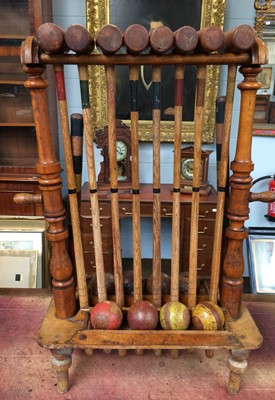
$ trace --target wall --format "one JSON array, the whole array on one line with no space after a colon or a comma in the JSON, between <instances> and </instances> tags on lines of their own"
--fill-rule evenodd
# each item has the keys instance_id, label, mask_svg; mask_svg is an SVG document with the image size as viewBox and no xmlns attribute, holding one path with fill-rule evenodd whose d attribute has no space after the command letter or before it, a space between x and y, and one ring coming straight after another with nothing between
<instances>
[{"instance_id":1,"label":"wall","mask_svg":"<svg viewBox=\"0 0 275 400\"><path fill-rule=\"evenodd\" d=\"M269 175L275 173L274 156L275 144L274 139L267 137L253 137L253 144L252 159L256 165L252 175L254 179L264 175ZM74 23L86 24L85 9L85 0L53 0L53 6L54 22L65 29L69 24ZM254 0L227 0L224 31L241 24L248 24L253 26L254 22ZM69 113L81 112L79 86L76 67L70 66L65 67ZM269 226L275 228L274 224L266 220L264 216L266 212L267 208L266 204L256 203L250 205L250 219L246 225L249 226ZM161 145L162 172L162 181L169 184L172 180L172 144L167 143ZM234 159L234 154L238 127L237 125L239 109L239 90L235 91L235 103L233 113L232 129L230 145L230 159ZM128 257L132 254L130 246L131 232L131 224L129 220L125 219L122 223L122 232L123 256ZM149 219L142 221L143 249L143 257L150 257L151 253L151 247L150 234L152 227ZM171 227L169 221L166 220L162 226L165 236L164 240L165 246L163 253L164 258L169 258L170 252L170 237ZM210 182L215 186L216 179L215 166L215 145L205 145L204 148L214 150L210 157L209 178ZM152 178L152 164L147 161L142 161L140 173L142 182L151 182ZM151 143L140 143L140 160L148 160L147 154L151 152ZM225 95L225 85L226 69L222 68L221 74L219 95ZM268 182L264 181L255 187L255 191L261 191L266 190ZM99 163L101 159L98 149L95 149L97 165L97 171L99 171ZM83 182L87 180L87 170L84 162ZM64 158L61 149L61 160L63 163ZM241 79L239 73L237 80ZM62 150L62 143L60 147Z\"/></svg>"}]
</instances>

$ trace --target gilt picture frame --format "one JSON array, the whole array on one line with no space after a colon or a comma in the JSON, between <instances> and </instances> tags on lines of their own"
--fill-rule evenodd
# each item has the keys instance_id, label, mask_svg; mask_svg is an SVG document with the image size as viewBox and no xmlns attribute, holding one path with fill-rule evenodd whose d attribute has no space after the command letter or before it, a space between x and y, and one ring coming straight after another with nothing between
<instances>
[{"instance_id":1,"label":"gilt picture frame","mask_svg":"<svg viewBox=\"0 0 275 400\"><path fill-rule=\"evenodd\" d=\"M257 81L261 83L261 89L269 89L270 87L272 76L272 67L264 67L262 71L257 77Z\"/></svg>"},{"instance_id":2,"label":"gilt picture frame","mask_svg":"<svg viewBox=\"0 0 275 400\"><path fill-rule=\"evenodd\" d=\"M198 30L210 25L215 25L219 26L223 29L225 6L226 0L188 0L184 2L181 0L166 1L168 0L139 0L134 2L123 0L116 0L115 5L113 0L86 0L87 29L95 36L103 25L110 23L117 25L123 31L124 28L134 23L139 23L140 17L149 13L158 13L161 18L168 20L168 24L173 31L184 25L191 25L192 22ZM89 81L90 99L92 106L92 119L94 130L101 129L107 125L107 117L106 88L104 76L105 72L103 66L89 66ZM215 109L215 103L218 91L219 73L219 66L208 66L207 68L203 133L203 143L214 143ZM183 142L194 142L194 130L195 126L194 119L195 100L193 98L193 118L189 120L183 121L182 138ZM139 129L139 141L152 141L152 122L149 118L148 120L140 120ZM173 141L173 136L174 126L173 121L161 120L161 142L169 142ZM197 21L190 21L190 7L194 8L196 3L200 8ZM173 27L171 21L171 17L169 22L169 14L173 13ZM189 7L185 12L182 10L183 4ZM121 118L126 125L129 125L129 120ZM138 14L135 7L139 7L139 16ZM185 16L185 20L183 17L179 20L179 16Z\"/></svg>"}]
</instances>

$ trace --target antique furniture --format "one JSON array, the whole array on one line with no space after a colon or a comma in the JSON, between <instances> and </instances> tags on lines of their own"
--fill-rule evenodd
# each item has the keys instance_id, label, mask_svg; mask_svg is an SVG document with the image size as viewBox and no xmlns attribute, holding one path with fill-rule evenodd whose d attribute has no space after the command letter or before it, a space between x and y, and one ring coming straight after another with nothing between
<instances>
[{"instance_id":1,"label":"antique furniture","mask_svg":"<svg viewBox=\"0 0 275 400\"><path fill-rule=\"evenodd\" d=\"M0 22L0 150L0 215L43 216L43 211L41 203L32 201L34 196L41 196L38 183L38 177L35 166L38 159L37 144L30 95L24 86L25 76L20 61L20 44L29 35L33 35L38 27L44 22L51 21L51 1L13 0L9 1L1 0L0 5L1 9ZM56 112L55 89L53 84L47 94L49 100L52 132L56 157L58 156L57 120ZM48 67L46 79L50 81L53 77ZM12 201L17 192L17 202ZM18 195L26 192L27 196Z\"/></svg>"},{"instance_id":2,"label":"antique furniture","mask_svg":"<svg viewBox=\"0 0 275 400\"><path fill-rule=\"evenodd\" d=\"M202 276L210 276L211 272L211 257L213 244L216 210L216 190L211 186L209 195L200 194L198 244L198 274ZM93 245L93 234L91 230L91 225L90 198L88 181L82 186L80 209L80 224L84 255L86 276L90 278L95 271L95 251ZM103 252L104 264L110 273L113 271L113 241L111 219L111 201L109 191L105 185L105 192L100 185L98 195L100 214L100 221L102 232ZM190 235L191 217L191 198L190 194L180 194L180 224L181 228L180 243L180 264L182 272L188 272L189 260ZM152 184L140 184L140 215L144 218L153 218L153 188ZM172 185L166 184L162 184L160 193L161 209L161 218L172 218L173 212L173 198ZM132 218L132 194L130 189L126 190L123 185L119 194L119 219Z\"/></svg>"},{"instance_id":3,"label":"antique furniture","mask_svg":"<svg viewBox=\"0 0 275 400\"><path fill-rule=\"evenodd\" d=\"M65 392L68 388L68 374L73 348L84 349L91 355L93 349L116 350L124 357L129 349L141 354L144 349L149 349L159 356L164 349L170 351L172 357L177 357L180 350L189 349L204 349L209 358L215 349L228 349L230 353L228 360L230 372L228 388L230 393L238 393L240 380L247 367L247 360L250 350L256 349L261 345L262 337L242 300L244 262L243 253L243 241L248 235L243 223L248 219L249 210L248 205L249 200L265 199L265 194L250 194L253 165L251 158L252 131L256 94L259 84L256 79L267 59L266 49L261 40L255 38L253 30L245 25L224 33L224 46L208 52L204 44L209 32L213 40L212 29L202 30L198 35L200 44L187 54L112 54L112 50L122 41L118 30L113 34L105 36L99 30L95 42L101 42L101 51L90 54L64 54L64 39L61 34L59 54L47 54L51 44L51 34L56 32L56 26L49 26L49 36L37 40L29 36L22 46L22 60L28 79L25 84L31 92L38 143L39 161L37 167L45 217L48 224L47 237L51 245L51 267L53 299L39 333L38 341L40 345L51 350L53 367L57 373L59 392ZM221 158L219 162L219 172L216 204L215 223L211 261L209 292L197 291L199 223L201 209L200 200L200 172L206 67L212 65L228 65L228 76ZM79 72L89 181L88 186L91 217L90 232L93 236L90 249L94 251L98 293L91 298L89 303L80 226L80 220L71 151L63 69L65 64L77 64ZM126 195L133 222L133 294L125 295L123 288L123 271L119 220L123 203L123 193L117 175L115 95L115 65L127 65L130 75L130 96L132 172L131 205L128 192ZM142 277L140 220L141 216L141 205L144 188L140 183L139 172L138 119L138 70L140 65L152 65L152 80L154 95L152 99L153 171L150 199L150 212L153 217L153 255L152 264L153 286L151 296L143 292ZM161 247L162 187L160 177L161 160L160 153L160 115L161 67L165 64L175 65L174 139L172 199L169 204L172 215L171 284L169 295L161 295ZM132 330L127 326L126 317L130 305L146 298L158 308L170 301L182 301L191 312L203 299L221 305L226 322L222 330L212 331L195 330L192 324L188 330L163 330L159 327L152 330ZM105 233L100 220L101 207L96 180L93 135L88 88L88 65L101 65L105 66L107 91L109 166L110 179L109 190L105 193L109 198L107 218L111 220L113 260L104 259ZM194 172L188 210L181 219L180 169L181 152L184 67L191 64L195 65L197 72L194 149ZM52 143L46 99L47 82L41 77L47 64L54 64L56 78L65 158L77 279L75 283L72 264L67 252L66 244L68 232L64 224L66 217L61 191L60 165L55 158ZM123 311L125 318L121 329L114 330L91 329L90 314L96 305L108 298L115 302ZM241 94L239 125L235 157L231 164L230 197L226 199L227 187L228 153L236 74L238 65L244 80L238 84ZM188 257L188 294L181 295L179 289L181 233L185 236L188 223L190 225ZM112 262L114 272L115 295L107 295L105 276ZM226 227L226 255L222 254L225 208L227 220ZM242 38L249 38L248 43L237 43L235 33L243 30ZM88 44L76 38L75 48L81 52ZM220 270L221 259L223 264L221 277Z\"/></svg>"}]
</instances>

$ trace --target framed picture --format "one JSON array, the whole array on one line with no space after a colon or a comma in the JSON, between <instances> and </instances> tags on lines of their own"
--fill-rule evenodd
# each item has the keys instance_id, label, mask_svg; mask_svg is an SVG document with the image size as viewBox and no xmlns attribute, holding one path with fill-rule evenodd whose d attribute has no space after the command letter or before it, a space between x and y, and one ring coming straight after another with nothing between
<instances>
[{"instance_id":1,"label":"framed picture","mask_svg":"<svg viewBox=\"0 0 275 400\"><path fill-rule=\"evenodd\" d=\"M18 218L13 220L0 219L0 251L35 251L37 256L37 275L36 280L37 288L48 288L50 284L49 282L48 261L48 247L45 235L46 225L45 220L25 219Z\"/></svg>"},{"instance_id":2,"label":"framed picture","mask_svg":"<svg viewBox=\"0 0 275 400\"><path fill-rule=\"evenodd\" d=\"M206 26L215 25L223 27L225 7L225 0L139 0L135 1L123 0L86 0L87 28L94 36L104 24L109 23L117 25L123 32L128 25L139 23L145 26L144 21L148 21L150 17L156 17L164 24L169 26L172 31L176 31L180 26L190 25L198 30ZM91 66L89 72L89 84L93 123L95 130L104 128L107 124L106 86L104 76L104 67ZM215 113L215 103L218 89L219 71L219 66L208 66L207 68L205 100L203 142L208 143L213 143L214 139ZM185 71L184 104L182 141L191 143L194 139L194 120L196 73L194 66L188 66ZM166 85L165 96L161 118L161 141L173 141L174 126L171 114L163 112L173 107L173 66L164 66L162 72L162 85ZM152 123L150 113L151 105L145 103L144 99L149 98L145 95L150 90L151 75L146 76L146 70L142 72L140 67L141 78L139 83L140 97L140 110L139 141L152 141ZM129 96L129 75L127 66L116 66L116 117L129 125L129 104L127 100Z\"/></svg>"},{"instance_id":3,"label":"framed picture","mask_svg":"<svg viewBox=\"0 0 275 400\"><path fill-rule=\"evenodd\" d=\"M0 249L0 287L5 288L36 288L37 284L37 250L6 250Z\"/></svg>"},{"instance_id":4,"label":"framed picture","mask_svg":"<svg viewBox=\"0 0 275 400\"><path fill-rule=\"evenodd\" d=\"M249 231L247 242L248 246L248 258L251 282L251 289L253 293L264 293L275 294L275 229L258 229L256 228Z\"/></svg>"},{"instance_id":5,"label":"framed picture","mask_svg":"<svg viewBox=\"0 0 275 400\"><path fill-rule=\"evenodd\" d=\"M257 77L257 81L261 83L261 89L269 89L272 77L272 67L264 67L262 71Z\"/></svg>"}]
</instances>

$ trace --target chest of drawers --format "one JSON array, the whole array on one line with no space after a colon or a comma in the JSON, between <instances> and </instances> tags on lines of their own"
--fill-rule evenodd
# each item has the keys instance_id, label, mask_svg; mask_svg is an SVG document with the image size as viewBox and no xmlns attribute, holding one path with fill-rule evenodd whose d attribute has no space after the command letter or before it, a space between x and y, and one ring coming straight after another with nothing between
<instances>
[{"instance_id":1,"label":"chest of drawers","mask_svg":"<svg viewBox=\"0 0 275 400\"><path fill-rule=\"evenodd\" d=\"M209 276L211 267L211 255L213 244L213 239L216 211L216 191L212 188L211 193L207 196L200 196L199 230L198 243L198 276ZM84 183L81 194L80 217L81 231L85 262L85 269L88 278L95 273L95 257L93 239L92 221L88 185ZM110 194L107 192L99 191L99 205L103 255L106 272L113 272L113 245ZM192 223L191 216L191 194L182 194L180 206L180 250L180 269L184 272L188 272L189 264L190 228ZM153 205L152 184L141 184L140 205L140 211L141 217L153 218ZM172 189L171 185L161 185L161 218L172 218ZM130 190L120 191L119 198L119 214L120 218L131 218L132 214L132 196Z\"/></svg>"}]
</instances>

